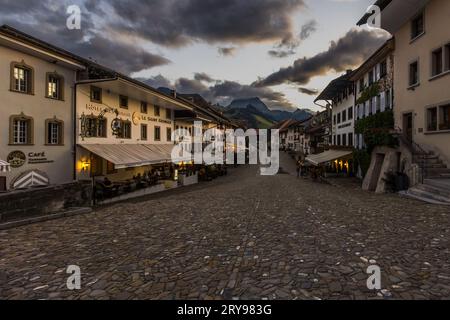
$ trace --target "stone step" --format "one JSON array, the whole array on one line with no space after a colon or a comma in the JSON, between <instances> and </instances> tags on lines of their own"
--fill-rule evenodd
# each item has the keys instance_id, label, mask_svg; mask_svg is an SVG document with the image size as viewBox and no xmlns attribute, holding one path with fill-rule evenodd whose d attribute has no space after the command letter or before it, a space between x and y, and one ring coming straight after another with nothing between
<instances>
[{"instance_id":1,"label":"stone step","mask_svg":"<svg viewBox=\"0 0 450 320\"><path fill-rule=\"evenodd\" d=\"M434 194L445 197L449 199L450 199L450 189L440 187L432 185L431 185L424 183L426 184L423 184L416 186L416 188L426 192Z\"/></svg>"},{"instance_id":2,"label":"stone step","mask_svg":"<svg viewBox=\"0 0 450 320\"><path fill-rule=\"evenodd\" d=\"M450 174L450 169L446 168L430 168L426 170L427 172L426 171L427 176L440 176L444 174Z\"/></svg>"},{"instance_id":3,"label":"stone step","mask_svg":"<svg viewBox=\"0 0 450 320\"><path fill-rule=\"evenodd\" d=\"M402 196L418 200L432 204L450 206L450 199L445 197L443 197L415 188L411 188L411 189L407 191L403 191L399 193Z\"/></svg>"},{"instance_id":4,"label":"stone step","mask_svg":"<svg viewBox=\"0 0 450 320\"><path fill-rule=\"evenodd\" d=\"M424 184L427 185L439 188L440 189L447 191L450 191L450 179L445 179L441 178L443 179L425 179Z\"/></svg>"}]
</instances>

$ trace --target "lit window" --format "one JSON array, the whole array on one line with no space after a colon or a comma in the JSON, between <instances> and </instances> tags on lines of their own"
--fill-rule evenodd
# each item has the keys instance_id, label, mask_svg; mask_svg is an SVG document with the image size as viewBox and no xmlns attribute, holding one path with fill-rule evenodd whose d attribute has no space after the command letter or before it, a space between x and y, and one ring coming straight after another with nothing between
<instances>
[{"instance_id":1,"label":"lit window","mask_svg":"<svg viewBox=\"0 0 450 320\"><path fill-rule=\"evenodd\" d=\"M32 92L32 70L33 69L22 66L14 65L13 69L12 90L19 92L31 94Z\"/></svg>"},{"instance_id":2,"label":"lit window","mask_svg":"<svg viewBox=\"0 0 450 320\"><path fill-rule=\"evenodd\" d=\"M47 96L48 98L62 100L63 98L63 82L62 78L58 75L54 74L48 74L47 77Z\"/></svg>"}]
</instances>

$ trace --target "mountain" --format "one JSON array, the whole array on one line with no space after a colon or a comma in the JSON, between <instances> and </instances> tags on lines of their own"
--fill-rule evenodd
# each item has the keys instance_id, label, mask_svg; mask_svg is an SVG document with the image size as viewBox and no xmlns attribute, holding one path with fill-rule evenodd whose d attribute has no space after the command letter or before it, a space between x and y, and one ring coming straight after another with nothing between
<instances>
[{"instance_id":1,"label":"mountain","mask_svg":"<svg viewBox=\"0 0 450 320\"><path fill-rule=\"evenodd\" d=\"M243 99L239 99L233 100L229 106L225 108L228 109L245 109L249 106L251 106L263 114L270 113L270 111L266 104L259 99L258 97L253 97L255 98Z\"/></svg>"},{"instance_id":2,"label":"mountain","mask_svg":"<svg viewBox=\"0 0 450 320\"><path fill-rule=\"evenodd\" d=\"M225 115L233 119L244 121L247 125L248 128L255 128L264 129L271 128L275 123L290 119L301 121L306 120L314 114L312 110L299 109L293 112L278 110L270 110L264 102L256 96L255 98L243 99L235 99L230 105L225 108Z\"/></svg>"},{"instance_id":3,"label":"mountain","mask_svg":"<svg viewBox=\"0 0 450 320\"><path fill-rule=\"evenodd\" d=\"M233 108L225 110L225 116L226 116L232 119L238 120L244 122L247 128L262 129L268 129L272 127L275 123L275 121L267 116L267 114L261 112L257 109L251 105L249 105L245 108Z\"/></svg>"}]
</instances>

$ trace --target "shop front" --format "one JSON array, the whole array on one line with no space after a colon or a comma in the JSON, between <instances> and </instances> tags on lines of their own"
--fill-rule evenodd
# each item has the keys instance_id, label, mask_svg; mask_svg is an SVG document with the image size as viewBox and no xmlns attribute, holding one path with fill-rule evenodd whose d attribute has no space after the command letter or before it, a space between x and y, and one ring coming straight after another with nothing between
<instances>
[{"instance_id":1,"label":"shop front","mask_svg":"<svg viewBox=\"0 0 450 320\"><path fill-rule=\"evenodd\" d=\"M338 150L332 149L322 153L308 156L306 160L309 166L311 175L314 178L320 177L345 176L351 176L353 173L353 150Z\"/></svg>"}]
</instances>

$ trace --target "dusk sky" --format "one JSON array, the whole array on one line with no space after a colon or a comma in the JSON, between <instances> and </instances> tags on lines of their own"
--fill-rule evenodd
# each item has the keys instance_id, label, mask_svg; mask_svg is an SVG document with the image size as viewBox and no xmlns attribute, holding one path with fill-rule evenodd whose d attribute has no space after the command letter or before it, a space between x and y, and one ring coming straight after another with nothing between
<instances>
[{"instance_id":1,"label":"dusk sky","mask_svg":"<svg viewBox=\"0 0 450 320\"><path fill-rule=\"evenodd\" d=\"M0 24L7 24L56 45L142 80L153 86L171 86L184 93L199 93L209 100L225 105L235 98L247 98L258 96L272 108L302 108L319 109L313 102L318 92L347 69L356 67L386 40L386 34L356 27L356 22L374 0L142 0L46 0L33 2L26 0L1 0ZM72 4L78 4L82 11L82 30L68 30L66 26L66 8Z\"/></svg>"}]
</instances>

